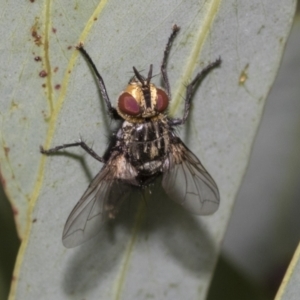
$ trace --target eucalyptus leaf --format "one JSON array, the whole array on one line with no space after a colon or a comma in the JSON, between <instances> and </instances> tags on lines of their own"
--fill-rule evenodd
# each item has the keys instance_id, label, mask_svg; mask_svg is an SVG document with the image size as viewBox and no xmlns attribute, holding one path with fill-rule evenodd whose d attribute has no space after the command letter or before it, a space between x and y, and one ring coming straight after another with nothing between
<instances>
[{"instance_id":1,"label":"eucalyptus leaf","mask_svg":"<svg viewBox=\"0 0 300 300\"><path fill-rule=\"evenodd\" d=\"M142 299L146 298L167 299L204 299L206 294L237 191L246 168L251 148L259 123L265 100L276 74L291 25L295 8L295 1L254 1L242 3L234 1L166 1L136 2L114 0L97 3L90 1L72 3L68 1L52 2L29 1L18 5L8 4L3 5L0 30L2 35L1 76L1 136L2 146L0 151L2 182L14 208L19 234L23 241L17 259L10 299ZM221 206L213 216L197 217L189 214L166 197L159 185L151 187L152 194L138 194L125 205L116 222L99 228L99 235L90 242L71 250L65 249L61 242L61 234L66 218L84 191L92 177L100 170L101 164L86 155L79 149L74 149L65 154L47 157L40 154L39 146L49 147L78 140L80 136L100 155L105 151L112 126L100 97L93 74L74 46L82 41L103 76L111 99L116 99L132 75L132 65L142 72L147 72L150 64L154 64L154 74L159 75L163 51L172 27L175 23L182 28L172 49L168 66L173 97L170 112L172 116L181 116L183 109L185 84L208 63L222 56L222 67L209 74L195 95L189 122L180 132L184 142L200 159L217 182L221 196ZM160 77L156 76L153 81L159 85Z\"/></svg>"}]
</instances>

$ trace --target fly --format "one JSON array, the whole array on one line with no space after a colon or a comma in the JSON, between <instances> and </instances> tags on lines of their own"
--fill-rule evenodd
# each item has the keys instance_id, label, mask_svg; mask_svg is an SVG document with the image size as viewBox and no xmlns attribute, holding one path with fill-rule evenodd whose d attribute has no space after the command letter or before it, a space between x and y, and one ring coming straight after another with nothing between
<instances>
[{"instance_id":1,"label":"fly","mask_svg":"<svg viewBox=\"0 0 300 300\"><path fill-rule=\"evenodd\" d=\"M220 58L207 66L186 86L185 107L183 118L170 118L166 113L171 97L170 88L166 67L169 54L172 44L179 30L178 26L174 25L165 49L161 66L161 73L165 88L156 87L151 81L153 68L151 63L147 77L142 76L133 66L134 77L130 79L129 83L118 99L116 108L112 106L103 80L91 58L80 43L77 48L85 58L94 71L101 94L105 102L111 118L123 121L105 154L101 157L83 141L62 145L46 150L41 147L41 153L50 154L66 148L80 146L95 159L104 164L72 211L67 220L63 232L63 244L68 248L77 246L97 234L100 226L106 219L114 219L124 201L129 196L132 186L143 187L154 181L158 177L162 177L162 186L169 197L192 213L202 215L208 215L213 213L218 209L220 197L216 183L197 158L184 144L175 133L175 128L185 123L189 114L192 97L196 88L209 72L221 64Z\"/></svg>"}]
</instances>

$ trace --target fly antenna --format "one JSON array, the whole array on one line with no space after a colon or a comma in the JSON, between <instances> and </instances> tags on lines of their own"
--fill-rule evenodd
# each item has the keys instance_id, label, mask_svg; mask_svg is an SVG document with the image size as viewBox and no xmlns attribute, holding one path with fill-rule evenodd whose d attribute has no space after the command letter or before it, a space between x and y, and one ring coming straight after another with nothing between
<instances>
[{"instance_id":1,"label":"fly antenna","mask_svg":"<svg viewBox=\"0 0 300 300\"><path fill-rule=\"evenodd\" d=\"M151 63L149 70L147 80L147 85L151 84L150 83L150 81L152 77L153 66Z\"/></svg>"},{"instance_id":2,"label":"fly antenna","mask_svg":"<svg viewBox=\"0 0 300 300\"><path fill-rule=\"evenodd\" d=\"M140 82L144 85L145 78L139 73L135 67L133 67L133 70L136 77Z\"/></svg>"},{"instance_id":3,"label":"fly antenna","mask_svg":"<svg viewBox=\"0 0 300 300\"><path fill-rule=\"evenodd\" d=\"M144 86L148 86L150 83L150 81L152 77L153 66L151 63L149 70L146 82L146 85L145 82L145 78L139 73L135 67L133 67L133 70L136 77L142 84Z\"/></svg>"}]
</instances>

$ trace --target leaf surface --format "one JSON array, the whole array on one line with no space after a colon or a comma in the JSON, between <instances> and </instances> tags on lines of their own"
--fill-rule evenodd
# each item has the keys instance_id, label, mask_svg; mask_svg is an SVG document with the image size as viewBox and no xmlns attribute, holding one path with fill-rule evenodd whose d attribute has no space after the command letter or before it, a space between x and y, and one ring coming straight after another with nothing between
<instances>
[{"instance_id":1,"label":"leaf surface","mask_svg":"<svg viewBox=\"0 0 300 300\"><path fill-rule=\"evenodd\" d=\"M52 2L29 1L18 6L6 4L0 26L3 39L1 62L1 166L2 182L15 210L19 233L23 240L17 261L10 299L142 299L146 298L169 299L204 299L233 205L234 199L246 168L251 148L262 112L265 100L276 74L294 14L295 1L252 1L248 3L238 3L234 1L168 1L134 2L113 0L97 2L88 1L72 3L68 1ZM152 188L152 195L146 195L147 206L140 194L126 206L114 225L100 227L100 235L86 245L67 251L62 245L60 237L66 218L101 165L78 149L70 151L73 155L42 156L39 152L39 146L49 147L77 140L80 136L101 155L107 147L111 126L91 71L74 47L82 41L102 74L113 103L132 75L132 66L147 73L150 64L154 63L154 74L159 74L164 48L174 22L182 28L172 48L168 67L173 97L170 112L173 117L182 115L185 85L202 67L221 56L222 67L210 73L195 95L189 122L180 132L184 142L200 159L218 184L221 196L221 208L211 217L198 217L190 215L166 197L158 185ZM158 75L153 83L160 84Z\"/></svg>"}]
</instances>

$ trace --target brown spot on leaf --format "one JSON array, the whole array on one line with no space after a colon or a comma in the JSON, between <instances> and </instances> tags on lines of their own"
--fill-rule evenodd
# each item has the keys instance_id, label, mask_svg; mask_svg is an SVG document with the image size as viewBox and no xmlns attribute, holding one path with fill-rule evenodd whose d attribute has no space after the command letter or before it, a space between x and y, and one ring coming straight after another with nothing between
<instances>
[{"instance_id":1,"label":"brown spot on leaf","mask_svg":"<svg viewBox=\"0 0 300 300\"><path fill-rule=\"evenodd\" d=\"M241 85L245 85L244 84L248 78L248 73L247 73L249 66L249 64L246 64L246 65L242 71L239 78L239 83L240 87Z\"/></svg>"},{"instance_id":2,"label":"brown spot on leaf","mask_svg":"<svg viewBox=\"0 0 300 300\"><path fill-rule=\"evenodd\" d=\"M39 76L43 78L47 76L48 74L45 70L41 70L43 71L40 71Z\"/></svg>"},{"instance_id":3,"label":"brown spot on leaf","mask_svg":"<svg viewBox=\"0 0 300 300\"><path fill-rule=\"evenodd\" d=\"M34 24L31 28L31 35L34 39L35 44L38 46L42 45L42 38L40 34L38 32L39 28L40 30L39 22L39 18L37 17L36 16Z\"/></svg>"},{"instance_id":4,"label":"brown spot on leaf","mask_svg":"<svg viewBox=\"0 0 300 300\"><path fill-rule=\"evenodd\" d=\"M14 216L17 216L19 213L17 209L13 204L12 207L12 211Z\"/></svg>"},{"instance_id":5,"label":"brown spot on leaf","mask_svg":"<svg viewBox=\"0 0 300 300\"><path fill-rule=\"evenodd\" d=\"M3 188L5 189L6 185L6 181L4 177L3 178L2 173L0 173L0 182Z\"/></svg>"},{"instance_id":6,"label":"brown spot on leaf","mask_svg":"<svg viewBox=\"0 0 300 300\"><path fill-rule=\"evenodd\" d=\"M6 157L7 157L10 150L10 148L8 147L4 147L4 149Z\"/></svg>"}]
</instances>

